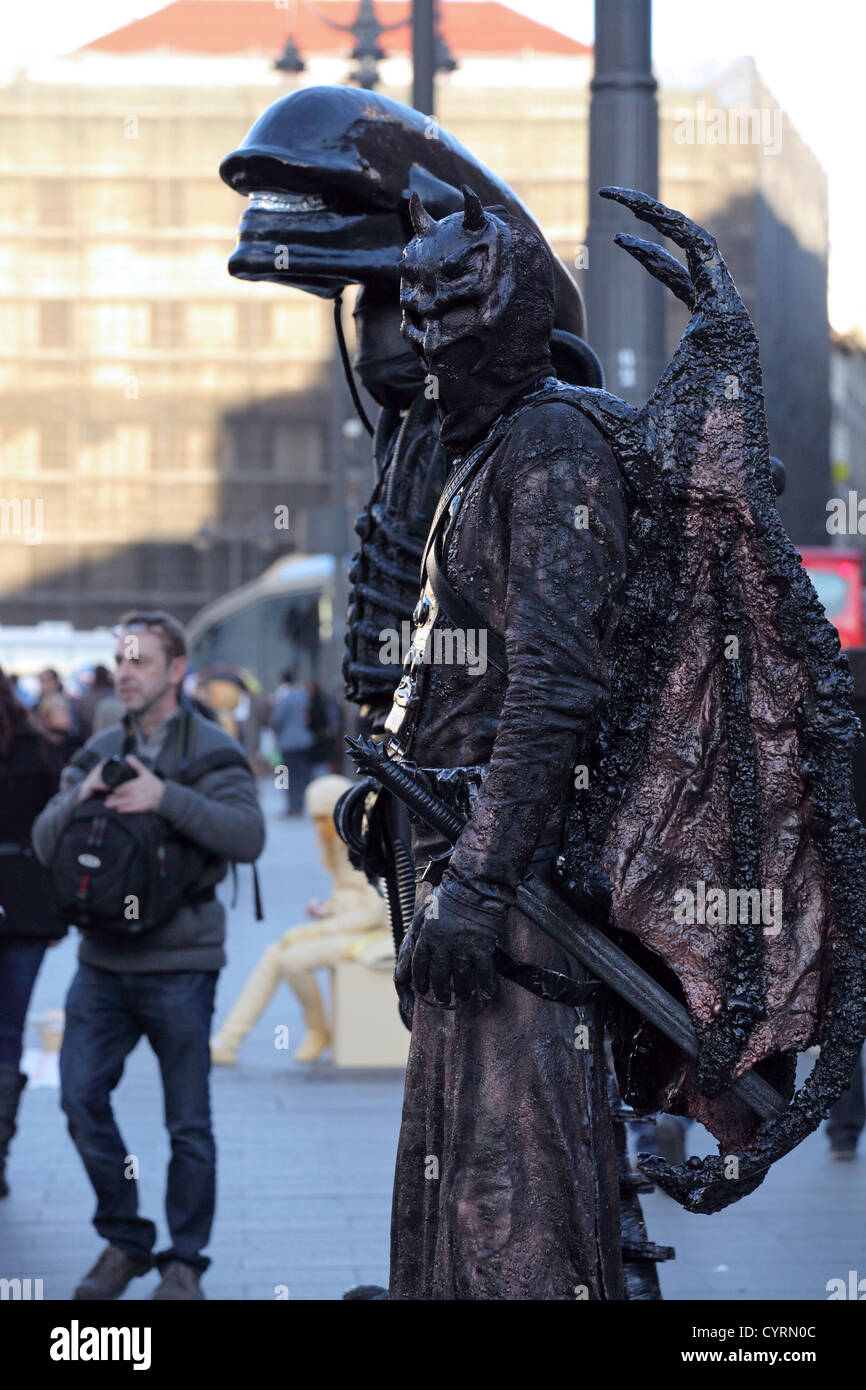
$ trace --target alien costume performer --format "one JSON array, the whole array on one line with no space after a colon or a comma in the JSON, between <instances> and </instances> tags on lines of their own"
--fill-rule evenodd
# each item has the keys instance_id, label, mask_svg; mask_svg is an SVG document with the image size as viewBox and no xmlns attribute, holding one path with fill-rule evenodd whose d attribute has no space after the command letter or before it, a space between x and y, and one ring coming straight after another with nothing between
<instances>
[{"instance_id":1,"label":"alien costume performer","mask_svg":"<svg viewBox=\"0 0 866 1390\"><path fill-rule=\"evenodd\" d=\"M422 822L413 831L419 903L398 961L396 981L413 1026L393 1201L391 1299L617 1299L625 1297L612 1132L604 1098L601 1008L597 1000L576 1011L497 973L500 953L581 979L580 967L515 904L526 871L555 883L577 920L598 923L689 1011L698 1057L691 1061L611 990L605 991L620 1085L639 1107L698 1116L719 1139L720 1155L674 1167L649 1158L641 1166L690 1211L711 1212L753 1191L772 1163L814 1129L844 1085L866 1032L863 834L852 801L850 680L838 642L775 512L755 333L710 235L642 194L605 189L685 248L687 268L654 244L623 236L617 240L688 305L693 315L673 360L641 412L603 392L566 386L551 375L552 267L541 237L500 208L485 209L467 188L464 212L436 221L412 198L413 239L401 265L404 332L437 382L441 437L452 465L427 544L413 643L386 723L388 754L464 818L453 847ZM445 628L485 627L492 660L483 676L443 656ZM777 1087L766 1123L731 1088L752 1076ZM821 1040L821 1056L803 1090L792 1099L795 1052ZM688 897L710 899L714 908L687 915Z\"/></svg>"},{"instance_id":2,"label":"alien costume performer","mask_svg":"<svg viewBox=\"0 0 866 1390\"><path fill-rule=\"evenodd\" d=\"M337 301L346 287L361 285L355 309L358 376L381 410L372 439L376 479L371 498L356 525L361 544L353 561L344 671L347 699L359 705L365 727L381 731L399 671L380 660L383 631L402 629L416 602L418 567L433 512L444 483L448 460L439 443L435 403L424 382L424 369L400 335L398 260L412 232L408 208L411 192L419 192L435 216L461 208L460 185L469 180L486 203L499 203L527 223L532 217L515 193L455 138L426 115L377 93L344 86L314 86L289 93L272 104L252 127L241 146L223 159L219 172L226 183L250 199L228 269L235 278L269 280ZM581 294L563 265L554 257L556 287L555 346L560 374L578 384L601 385L600 363L583 339L585 324Z\"/></svg>"}]
</instances>

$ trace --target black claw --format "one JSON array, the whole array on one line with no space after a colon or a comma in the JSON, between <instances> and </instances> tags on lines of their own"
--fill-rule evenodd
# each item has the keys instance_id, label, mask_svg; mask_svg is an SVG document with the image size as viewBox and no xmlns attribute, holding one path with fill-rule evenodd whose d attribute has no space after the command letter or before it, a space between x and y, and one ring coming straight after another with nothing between
<instances>
[{"instance_id":1,"label":"black claw","mask_svg":"<svg viewBox=\"0 0 866 1390\"><path fill-rule=\"evenodd\" d=\"M715 240L708 232L683 214L666 206L648 195L639 191L612 186L599 189L600 196L616 201L625 206L640 220L647 222L684 249L701 252L705 257L715 254L717 250Z\"/></svg>"},{"instance_id":2,"label":"black claw","mask_svg":"<svg viewBox=\"0 0 866 1390\"><path fill-rule=\"evenodd\" d=\"M648 272L669 288L690 309L695 306L695 289L690 276L685 267L668 252L656 244L626 233L617 233L614 237L615 243L624 249L644 266Z\"/></svg>"}]
</instances>

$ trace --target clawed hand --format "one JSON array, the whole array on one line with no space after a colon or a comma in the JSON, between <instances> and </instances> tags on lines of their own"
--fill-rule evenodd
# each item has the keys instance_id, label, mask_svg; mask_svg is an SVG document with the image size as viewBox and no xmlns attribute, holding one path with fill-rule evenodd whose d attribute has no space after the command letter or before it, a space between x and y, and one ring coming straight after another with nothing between
<instances>
[{"instance_id":1,"label":"clawed hand","mask_svg":"<svg viewBox=\"0 0 866 1390\"><path fill-rule=\"evenodd\" d=\"M455 901L444 886L433 891L416 914L402 944L395 973L398 992L404 1001L410 990L430 1005L453 1009L458 1002L488 1003L497 994L498 978L494 962L494 953L498 944L495 931L480 920L467 905Z\"/></svg>"}]
</instances>

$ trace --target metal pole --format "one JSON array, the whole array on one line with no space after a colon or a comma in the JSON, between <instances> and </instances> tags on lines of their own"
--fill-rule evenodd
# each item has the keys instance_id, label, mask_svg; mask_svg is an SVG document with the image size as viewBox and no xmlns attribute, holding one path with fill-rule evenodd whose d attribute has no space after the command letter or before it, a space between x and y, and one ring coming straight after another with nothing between
<instances>
[{"instance_id":1,"label":"metal pole","mask_svg":"<svg viewBox=\"0 0 866 1390\"><path fill-rule=\"evenodd\" d=\"M638 189L658 197L658 117L655 80L651 65L651 0L595 0L595 71L591 86L590 125L588 262L585 280L590 338L604 365L608 389L635 404L642 404L651 392L664 365L664 288L612 243L615 231L628 230L647 239L661 240L652 229L643 224L636 228L633 217L619 205L597 197L599 187L615 185Z\"/></svg>"},{"instance_id":2,"label":"metal pole","mask_svg":"<svg viewBox=\"0 0 866 1390\"><path fill-rule=\"evenodd\" d=\"M428 115L434 114L434 67L435 63L434 22L435 0L413 0L412 13L412 56L413 68L412 91L412 106Z\"/></svg>"}]
</instances>

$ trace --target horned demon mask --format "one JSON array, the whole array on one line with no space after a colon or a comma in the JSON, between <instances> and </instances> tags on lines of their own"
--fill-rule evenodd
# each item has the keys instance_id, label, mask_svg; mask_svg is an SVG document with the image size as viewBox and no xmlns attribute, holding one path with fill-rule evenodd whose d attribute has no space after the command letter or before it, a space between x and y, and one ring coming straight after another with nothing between
<instances>
[{"instance_id":1,"label":"horned demon mask","mask_svg":"<svg viewBox=\"0 0 866 1390\"><path fill-rule=\"evenodd\" d=\"M409 203L415 236L405 249L401 265L402 332L437 378L443 399L443 415L492 394L508 394L551 371L550 340L553 327L555 291L552 258L540 234L499 207L484 209L474 191L463 185L464 210L438 220L431 216L416 193Z\"/></svg>"}]
</instances>

